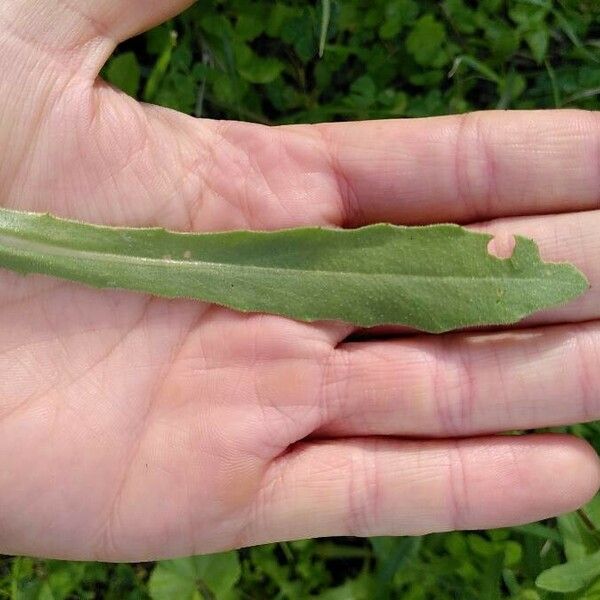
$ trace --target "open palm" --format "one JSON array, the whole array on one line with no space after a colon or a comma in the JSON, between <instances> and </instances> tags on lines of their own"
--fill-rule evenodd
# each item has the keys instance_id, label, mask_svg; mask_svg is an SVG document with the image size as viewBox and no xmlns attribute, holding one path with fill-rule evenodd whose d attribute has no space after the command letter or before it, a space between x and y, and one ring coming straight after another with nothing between
<instances>
[{"instance_id":1,"label":"open palm","mask_svg":"<svg viewBox=\"0 0 600 600\"><path fill-rule=\"evenodd\" d=\"M340 323L301 323L274 316L240 314L204 303L158 299L125 292L102 292L44 277L0 272L0 551L70 558L137 560L206 552L276 540L323 535L414 534L460 528L493 527L535 520L578 507L598 489L600 461L590 447L575 438L555 435L503 436L489 434L600 418L600 335L598 211L600 122L595 115L576 112L483 114L427 120L271 128L239 123L204 121L136 102L96 79L98 70L117 42L181 10L187 1L95 0L3 0L0 6L0 204L112 225L159 226L180 230L270 229L304 225L353 226L380 221L410 224L441 221L472 223L495 232L499 249L510 231L534 236L548 260L573 260L591 279L592 291L568 307L541 313L516 330L345 341L354 329Z\"/></svg>"}]
</instances>

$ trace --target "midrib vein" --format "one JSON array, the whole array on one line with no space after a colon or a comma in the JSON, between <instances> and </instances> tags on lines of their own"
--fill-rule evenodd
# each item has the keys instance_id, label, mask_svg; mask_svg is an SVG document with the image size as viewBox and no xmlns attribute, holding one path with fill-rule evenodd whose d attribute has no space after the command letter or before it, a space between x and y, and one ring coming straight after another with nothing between
<instances>
[{"instance_id":1,"label":"midrib vein","mask_svg":"<svg viewBox=\"0 0 600 600\"><path fill-rule=\"evenodd\" d=\"M503 281L507 278L495 276L483 276L475 274L471 276L461 275L424 275L394 272L388 273L379 273L356 271L346 271L315 269L301 269L290 267L274 267L187 259L157 258L134 255L128 255L77 249L68 246L24 238L20 236L3 233L0 237L0 254L7 249L12 249L30 254L32 258L41 255L78 260L84 259L107 264L117 263L134 266L145 266L164 267L171 264L190 271L218 271L240 269L259 272L278 273L292 272L310 275L318 274L325 276L343 275L348 276L359 276L373 278L387 278L394 277L431 280L448 279L462 281L471 281L475 279L483 281ZM521 277L517 275L511 275L509 279L525 282L546 281L544 277ZM561 283L554 281L555 285Z\"/></svg>"}]
</instances>

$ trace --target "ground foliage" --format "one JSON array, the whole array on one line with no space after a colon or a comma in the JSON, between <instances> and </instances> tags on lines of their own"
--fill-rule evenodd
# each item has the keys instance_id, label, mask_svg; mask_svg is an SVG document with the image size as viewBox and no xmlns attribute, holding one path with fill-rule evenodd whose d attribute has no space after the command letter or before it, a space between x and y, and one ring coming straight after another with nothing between
<instances>
[{"instance_id":1,"label":"ground foliage","mask_svg":"<svg viewBox=\"0 0 600 600\"><path fill-rule=\"evenodd\" d=\"M199 116L223 117L273 123L431 115L485 108L584 107L598 109L600 82L600 3L596 0L481 0L473 3L462 0L332 0L328 2L223 0L202 0L184 15L123 46L106 70L106 77L135 96Z\"/></svg>"},{"instance_id":2,"label":"ground foliage","mask_svg":"<svg viewBox=\"0 0 600 600\"><path fill-rule=\"evenodd\" d=\"M596 0L449 0L365 0L299 1L202 0L180 17L122 45L104 69L104 77L133 96L200 116L241 119L265 123L312 122L327 120L423 116L492 108L600 107L600 2ZM325 539L275 544L219 555L136 565L62 562L7 557L0 560L0 597L16 600L53 600L105 598L113 600L262 599L384 600L567 599L600 599L600 497L579 512L527 526L488 531L428 535L421 538ZM586 438L600 451L600 423L552 430L569 431Z\"/></svg>"}]
</instances>

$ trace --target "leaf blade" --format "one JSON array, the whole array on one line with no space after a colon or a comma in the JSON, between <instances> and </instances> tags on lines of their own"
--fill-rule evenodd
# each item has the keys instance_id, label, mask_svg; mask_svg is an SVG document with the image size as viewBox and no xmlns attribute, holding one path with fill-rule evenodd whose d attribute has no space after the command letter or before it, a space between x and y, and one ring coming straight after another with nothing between
<instances>
[{"instance_id":1,"label":"leaf blade","mask_svg":"<svg viewBox=\"0 0 600 600\"><path fill-rule=\"evenodd\" d=\"M350 230L315 228L301 228L269 232L179 233L156 228L115 228L59 219L50 215L0 209L0 266L25 273L43 273L103 288L122 288L172 298L193 298L243 311L275 313L305 321L338 320L361 326L400 324L435 333L473 325L510 324L535 311L564 303L582 294L590 284L573 265L542 262L535 242L517 235L513 257L504 260L490 255L486 249L492 235L472 232L452 224L406 227L381 224Z\"/></svg>"},{"instance_id":2,"label":"leaf blade","mask_svg":"<svg viewBox=\"0 0 600 600\"><path fill-rule=\"evenodd\" d=\"M600 551L550 568L542 572L536 579L536 586L545 590L561 593L567 593L576 592L587 586L600 577Z\"/></svg>"}]
</instances>

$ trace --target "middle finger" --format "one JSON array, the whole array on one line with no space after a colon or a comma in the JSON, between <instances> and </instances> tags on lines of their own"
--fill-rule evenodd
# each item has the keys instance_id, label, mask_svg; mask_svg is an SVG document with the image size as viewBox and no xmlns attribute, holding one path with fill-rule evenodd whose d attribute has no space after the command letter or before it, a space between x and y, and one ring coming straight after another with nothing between
<instances>
[{"instance_id":1,"label":"middle finger","mask_svg":"<svg viewBox=\"0 0 600 600\"><path fill-rule=\"evenodd\" d=\"M373 434L458 436L557 425L600 418L600 372L597 367L600 350L600 263L596 258L600 252L600 210L548 216L509 218L471 226L495 234L496 250L508 255L507 240L516 233L534 238L545 261L572 261L585 273L591 284L589 291L579 299L564 306L540 312L519 323L519 328L497 333L465 332L436 337L423 335L414 338L341 344L325 371L321 402L327 418L319 433L335 435L363 435Z\"/></svg>"}]
</instances>

